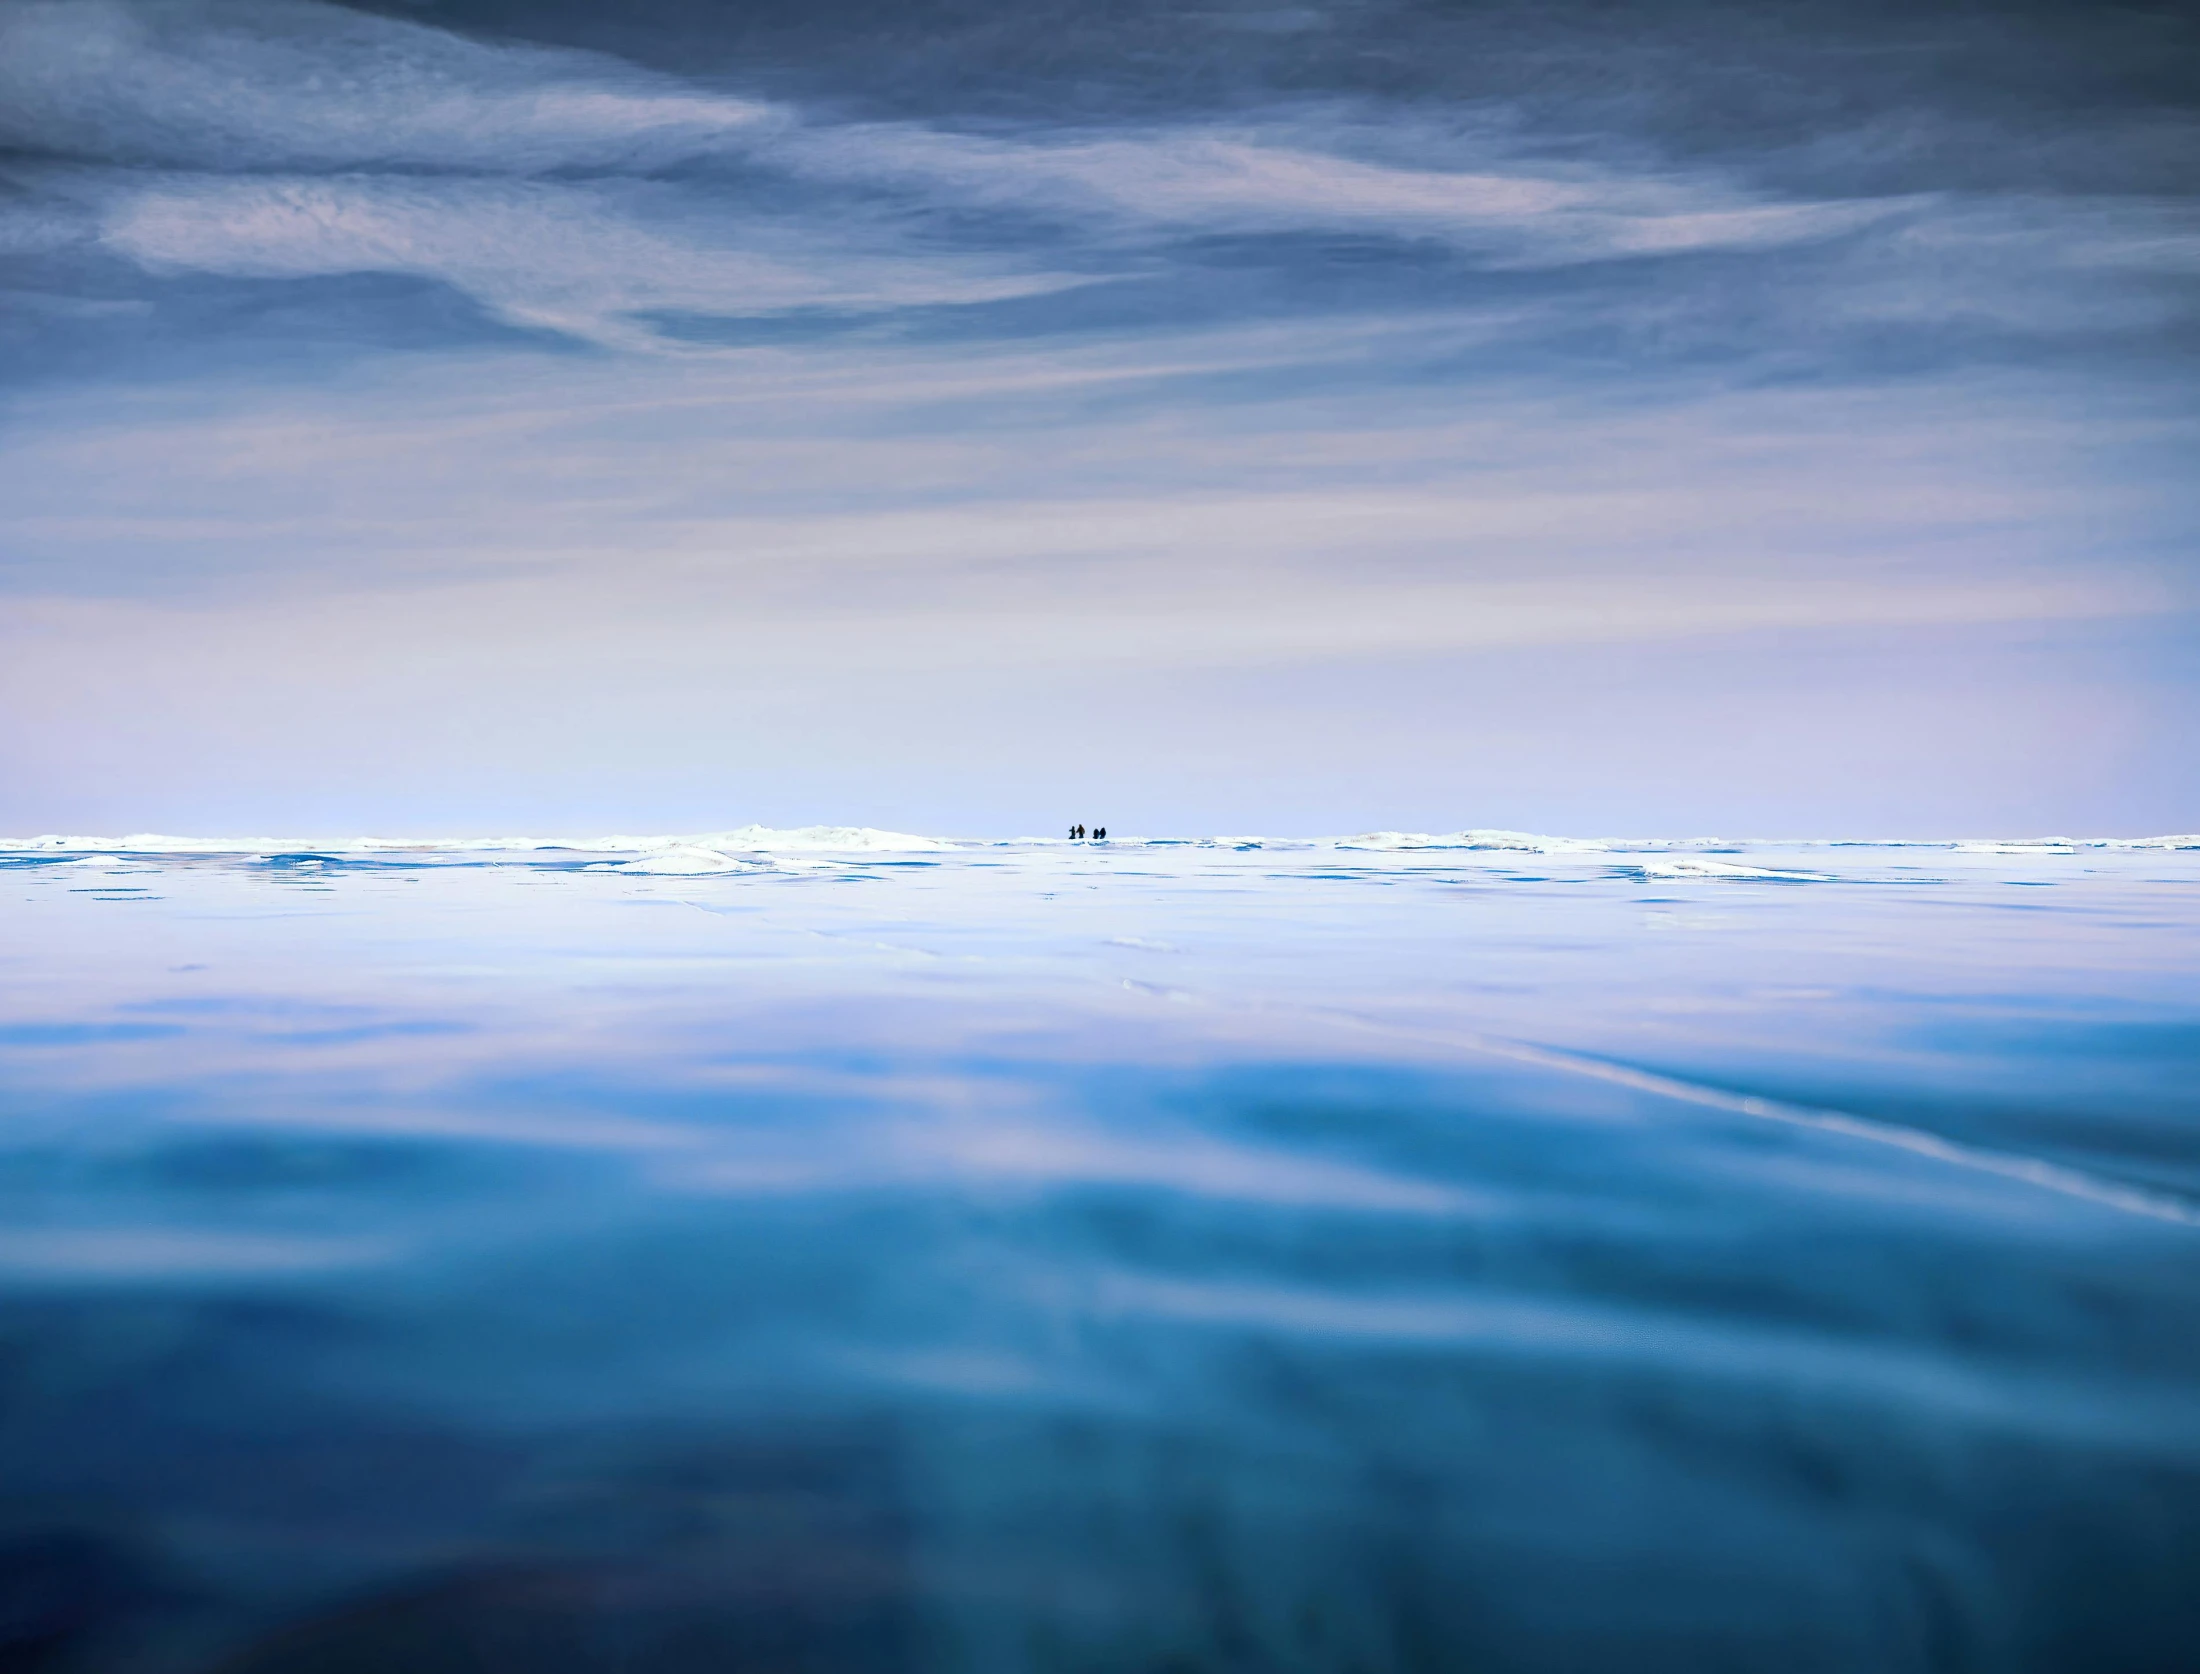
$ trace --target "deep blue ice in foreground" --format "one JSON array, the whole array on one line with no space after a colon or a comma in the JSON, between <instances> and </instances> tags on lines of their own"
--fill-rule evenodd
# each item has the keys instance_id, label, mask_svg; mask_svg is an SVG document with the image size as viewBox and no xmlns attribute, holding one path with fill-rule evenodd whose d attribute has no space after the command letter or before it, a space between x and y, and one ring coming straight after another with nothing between
<instances>
[{"instance_id":1,"label":"deep blue ice in foreground","mask_svg":"<svg viewBox=\"0 0 2200 1674\"><path fill-rule=\"evenodd\" d=\"M1505 837L988 844L755 831L580 845L41 840L0 851L0 1668L147 1672L1189 1670L2173 1670L2200 1657L2200 838L2137 844L1599 844Z\"/></svg>"}]
</instances>

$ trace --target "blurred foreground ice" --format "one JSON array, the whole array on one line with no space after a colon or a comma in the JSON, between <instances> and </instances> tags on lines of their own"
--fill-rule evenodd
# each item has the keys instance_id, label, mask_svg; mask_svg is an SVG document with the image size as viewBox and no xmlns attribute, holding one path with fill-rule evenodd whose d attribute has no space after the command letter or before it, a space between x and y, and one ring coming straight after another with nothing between
<instances>
[{"instance_id":1,"label":"blurred foreground ice","mask_svg":"<svg viewBox=\"0 0 2200 1674\"><path fill-rule=\"evenodd\" d=\"M307 842L46 838L0 854L0 1667L133 1670L1274 1669L2164 1669L2200 1640L2200 869L2200 839L1912 844L1629 842L1512 835L1004 843L755 828L657 839Z\"/></svg>"}]
</instances>

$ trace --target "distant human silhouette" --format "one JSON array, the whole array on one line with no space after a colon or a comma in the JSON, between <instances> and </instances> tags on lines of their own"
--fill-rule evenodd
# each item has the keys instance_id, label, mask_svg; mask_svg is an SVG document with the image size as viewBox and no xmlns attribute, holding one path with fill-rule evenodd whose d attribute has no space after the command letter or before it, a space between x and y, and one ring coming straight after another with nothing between
<instances>
[{"instance_id":1,"label":"distant human silhouette","mask_svg":"<svg viewBox=\"0 0 2200 1674\"><path fill-rule=\"evenodd\" d=\"M1106 827L1097 827L1093 830L1092 835L1095 840L1104 840L1107 835Z\"/></svg>"},{"instance_id":2,"label":"distant human silhouette","mask_svg":"<svg viewBox=\"0 0 2200 1674\"><path fill-rule=\"evenodd\" d=\"M1082 824L1073 824L1069 830L1069 836L1071 840L1078 840L1083 838L1085 834L1085 829Z\"/></svg>"}]
</instances>

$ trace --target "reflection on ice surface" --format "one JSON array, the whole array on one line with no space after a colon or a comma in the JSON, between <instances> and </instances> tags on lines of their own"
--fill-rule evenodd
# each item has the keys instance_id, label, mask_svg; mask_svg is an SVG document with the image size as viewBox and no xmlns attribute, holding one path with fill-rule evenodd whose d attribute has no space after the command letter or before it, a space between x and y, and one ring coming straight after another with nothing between
<instances>
[{"instance_id":1,"label":"reflection on ice surface","mask_svg":"<svg viewBox=\"0 0 2200 1674\"><path fill-rule=\"evenodd\" d=\"M0 1667L290 1674L309 1669L2161 1669L2200 1639L2200 1092L2200 840L1909 844L1585 842L1496 833L1332 839L995 843L757 829L671 838L457 843L33 839L0 852Z\"/></svg>"}]
</instances>

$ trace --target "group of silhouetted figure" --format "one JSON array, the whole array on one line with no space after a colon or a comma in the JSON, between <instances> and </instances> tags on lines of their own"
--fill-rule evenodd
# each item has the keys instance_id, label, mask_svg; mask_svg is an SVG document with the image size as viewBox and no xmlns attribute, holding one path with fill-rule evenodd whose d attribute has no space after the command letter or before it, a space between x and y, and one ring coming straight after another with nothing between
<instances>
[{"instance_id":1,"label":"group of silhouetted figure","mask_svg":"<svg viewBox=\"0 0 2200 1674\"><path fill-rule=\"evenodd\" d=\"M1069 829L1070 840L1085 840L1088 836L1093 840L1105 840L1107 836L1106 827L1095 827L1089 833L1083 824L1073 824Z\"/></svg>"}]
</instances>

